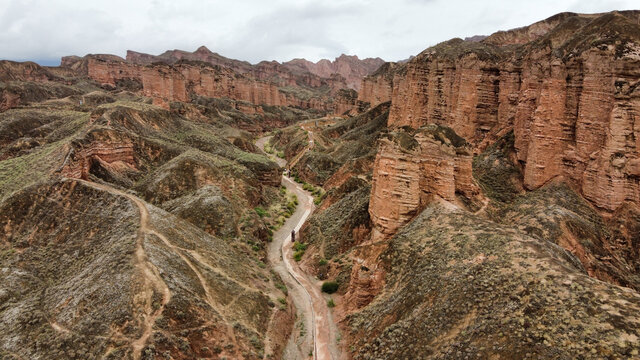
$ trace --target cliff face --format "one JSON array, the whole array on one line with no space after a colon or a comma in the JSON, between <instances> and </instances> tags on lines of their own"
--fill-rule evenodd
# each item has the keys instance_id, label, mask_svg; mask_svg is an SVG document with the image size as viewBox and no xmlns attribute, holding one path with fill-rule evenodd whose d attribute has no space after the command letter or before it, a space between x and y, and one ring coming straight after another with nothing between
<instances>
[{"instance_id":1,"label":"cliff face","mask_svg":"<svg viewBox=\"0 0 640 360\"><path fill-rule=\"evenodd\" d=\"M595 206L607 212L616 210L627 201L640 206L640 145L638 115L640 108L640 29L637 20L639 12L624 12L595 16L563 14L525 28L495 34L480 42L467 42L455 39L428 49L407 63L402 71L387 69L364 80L360 100L374 103L385 99L391 86L391 107L388 124L391 129L409 125L413 129L432 123L447 126L473 145L473 153L478 153L509 131L514 130L516 158L523 168L523 181L525 189L534 190L556 178L567 181ZM370 211L376 227L390 231L414 215L418 198L409 194L428 189L412 176L406 185L415 191L385 200L387 208L399 210L381 217L375 201L376 187L375 183ZM394 146L382 143L374 171L374 180L392 174L398 184L404 173L416 173L418 168L410 156L399 156Z\"/></svg>"},{"instance_id":2,"label":"cliff face","mask_svg":"<svg viewBox=\"0 0 640 360\"><path fill-rule=\"evenodd\" d=\"M213 52L202 46L192 53L180 50L172 50L156 56L128 50L126 59L129 63L141 65L148 65L160 63L175 65L181 62L200 62L209 64L229 70L236 74L241 74L246 78L256 82L265 82L276 87L296 88L302 87L309 91L315 91L332 95L345 88L359 90L362 78L372 73L385 62L378 58L369 58L361 60L356 56L341 55L333 61L323 60L315 63L302 59L295 59L288 62L280 63L273 61L263 61L255 65L251 65L247 62L227 58ZM334 113L340 114L348 110L343 107L334 107ZM293 101L292 106L306 106L306 104ZM75 61L70 57L62 63L69 63ZM277 105L274 103L267 103L271 105ZM311 105L316 109L316 105Z\"/></svg>"},{"instance_id":3,"label":"cliff face","mask_svg":"<svg viewBox=\"0 0 640 360\"><path fill-rule=\"evenodd\" d=\"M404 67L402 64L390 63L385 63L374 73L363 78L358 96L358 100L373 105L389 101L391 101L393 86L393 80L396 72L402 71Z\"/></svg>"},{"instance_id":4,"label":"cliff face","mask_svg":"<svg viewBox=\"0 0 640 360\"><path fill-rule=\"evenodd\" d=\"M199 61L232 69L236 72L241 73L245 73L251 71L251 64L247 62L224 57L217 53L211 51L203 45L193 52L189 52L181 50L169 50L158 56L128 50L126 56L127 61L138 64L147 65L157 62L161 62L169 64L173 64L181 60Z\"/></svg>"},{"instance_id":5,"label":"cliff face","mask_svg":"<svg viewBox=\"0 0 640 360\"><path fill-rule=\"evenodd\" d=\"M331 110L328 99L323 97L304 96L281 89L273 83L257 80L237 74L231 69L197 63L181 62L174 65L153 64L144 66L120 61L106 61L102 59L89 57L86 63L87 73L89 77L103 84L115 87L122 85L138 84L144 96L151 97L155 104L167 107L169 102L175 101L188 102L192 95L220 98L226 98L258 104L277 106L292 106L308 109Z\"/></svg>"},{"instance_id":6,"label":"cliff face","mask_svg":"<svg viewBox=\"0 0 640 360\"><path fill-rule=\"evenodd\" d=\"M359 91L362 78L376 71L380 66L384 64L383 60L379 58L368 58L360 60L357 56L350 56L343 54L333 61L324 59L314 63L304 59L296 59L283 63L284 66L294 69L305 69L310 72L321 77L327 78L334 74L338 74L346 79L347 87Z\"/></svg>"},{"instance_id":7,"label":"cliff face","mask_svg":"<svg viewBox=\"0 0 640 360\"><path fill-rule=\"evenodd\" d=\"M472 156L468 144L449 129L435 125L431 125L420 128L417 132L400 131L391 134L391 139L381 139L374 167L371 196L369 211L374 227L373 240L393 234L438 197L451 202L457 202L457 193L473 201L479 196L479 190L473 181L472 172Z\"/></svg>"},{"instance_id":8,"label":"cliff face","mask_svg":"<svg viewBox=\"0 0 640 360\"><path fill-rule=\"evenodd\" d=\"M223 97L256 105L289 106L343 114L357 109L356 95L344 97L345 89L359 89L361 79L374 71L384 62L380 59L359 59L355 56L341 56L332 62L327 60L314 63L299 59L284 63L263 61L255 65L242 61L226 58L203 47L191 52L172 50L156 56L132 51L127 52L126 60L113 55L89 55L83 58L72 56L62 57L60 69L88 75L92 79L109 86L134 91L141 91L143 95L151 97L156 104L167 108L172 101L188 102L193 95L218 98ZM8 95L3 97L7 107L16 102ZM254 107L241 105L242 109L251 114L255 112Z\"/></svg>"}]
</instances>

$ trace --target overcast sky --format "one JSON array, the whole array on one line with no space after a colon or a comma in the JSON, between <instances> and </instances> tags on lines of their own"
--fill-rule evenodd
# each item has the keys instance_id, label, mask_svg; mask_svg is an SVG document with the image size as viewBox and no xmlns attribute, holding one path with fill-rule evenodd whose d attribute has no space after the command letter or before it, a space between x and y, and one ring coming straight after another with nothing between
<instances>
[{"instance_id":1,"label":"overcast sky","mask_svg":"<svg viewBox=\"0 0 640 360\"><path fill-rule=\"evenodd\" d=\"M175 0L171 1L157 0L0 0L0 59L29 60L58 65L61 55L82 55L89 53L108 53L124 56L127 49L156 54L169 49L193 50L202 45L225 56L255 63L264 60L284 61L299 57L315 61L324 58L332 59L344 53L361 57L379 57L391 61L405 59L436 43L455 37L481 35L526 25L564 11L589 13L615 10L640 8L638 0L433 0L337 0L333 1L307 0Z\"/></svg>"}]
</instances>

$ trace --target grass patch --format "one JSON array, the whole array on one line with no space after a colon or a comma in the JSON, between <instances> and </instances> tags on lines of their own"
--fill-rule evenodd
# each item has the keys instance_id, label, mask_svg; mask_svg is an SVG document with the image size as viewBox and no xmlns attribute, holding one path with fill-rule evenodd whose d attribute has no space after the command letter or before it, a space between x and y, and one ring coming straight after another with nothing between
<instances>
[{"instance_id":1,"label":"grass patch","mask_svg":"<svg viewBox=\"0 0 640 360\"><path fill-rule=\"evenodd\" d=\"M269 215L267 211L263 208L259 206L258 206L254 208L254 210L260 217L264 217Z\"/></svg>"},{"instance_id":2,"label":"grass patch","mask_svg":"<svg viewBox=\"0 0 640 360\"><path fill-rule=\"evenodd\" d=\"M306 250L307 246L307 244L298 242L296 240L293 245L294 253L293 257L295 261L300 261Z\"/></svg>"}]
</instances>

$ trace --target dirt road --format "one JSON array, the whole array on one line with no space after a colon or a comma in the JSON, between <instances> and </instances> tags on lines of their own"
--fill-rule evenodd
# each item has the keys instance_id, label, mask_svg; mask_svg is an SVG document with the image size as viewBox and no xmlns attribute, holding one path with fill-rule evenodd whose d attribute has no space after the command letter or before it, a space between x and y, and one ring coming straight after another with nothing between
<instances>
[{"instance_id":1,"label":"dirt road","mask_svg":"<svg viewBox=\"0 0 640 360\"><path fill-rule=\"evenodd\" d=\"M300 186L291 179L283 176L282 185L298 196L299 204L294 213L274 235L268 250L268 255L270 263L286 284L292 299L298 311L298 317L303 319L304 328L309 330L301 338L295 331L287 346L284 356L285 359L295 359L308 358L311 353L314 359L338 359L336 347L332 345L331 328L331 319L326 302L319 289L301 270L292 259L292 252L291 231L295 230L297 234L304 223L314 210L313 197ZM263 137L255 143L262 149L270 137Z\"/></svg>"}]
</instances>

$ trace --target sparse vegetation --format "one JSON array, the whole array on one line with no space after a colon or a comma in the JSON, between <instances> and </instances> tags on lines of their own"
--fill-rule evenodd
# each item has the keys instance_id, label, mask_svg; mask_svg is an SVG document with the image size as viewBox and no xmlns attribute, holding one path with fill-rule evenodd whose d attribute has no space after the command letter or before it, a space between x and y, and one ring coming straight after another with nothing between
<instances>
[{"instance_id":1,"label":"sparse vegetation","mask_svg":"<svg viewBox=\"0 0 640 360\"><path fill-rule=\"evenodd\" d=\"M260 207L255 207L254 210L260 217L263 217L268 216L268 213L264 208Z\"/></svg>"},{"instance_id":2,"label":"sparse vegetation","mask_svg":"<svg viewBox=\"0 0 640 360\"><path fill-rule=\"evenodd\" d=\"M301 243L296 241L293 245L294 252L293 257L295 261L300 261L306 250L307 246L305 243Z\"/></svg>"}]
</instances>

